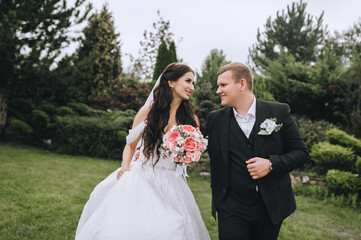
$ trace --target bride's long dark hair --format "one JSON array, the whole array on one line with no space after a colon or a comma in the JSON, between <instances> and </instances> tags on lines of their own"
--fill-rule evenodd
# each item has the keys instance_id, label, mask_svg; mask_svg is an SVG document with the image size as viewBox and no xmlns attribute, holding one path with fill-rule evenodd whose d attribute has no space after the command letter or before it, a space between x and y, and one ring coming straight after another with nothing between
<instances>
[{"instance_id":1,"label":"bride's long dark hair","mask_svg":"<svg viewBox=\"0 0 361 240\"><path fill-rule=\"evenodd\" d=\"M159 84L154 90L153 94L154 101L146 119L146 125L142 136L144 143L144 148L143 153L146 158L149 159L154 156L156 149L158 157L154 164L155 165L159 160L159 148L162 142L163 135L165 134L164 129L168 125L170 109L171 104L173 100L172 88L169 85L168 81L176 81L185 74L189 72L195 73L189 66L178 63L171 63L165 69L161 76ZM195 127L197 126L195 119L193 107L189 100L183 100L177 110L176 115L176 120L177 124L184 124L191 125Z\"/></svg>"}]
</instances>

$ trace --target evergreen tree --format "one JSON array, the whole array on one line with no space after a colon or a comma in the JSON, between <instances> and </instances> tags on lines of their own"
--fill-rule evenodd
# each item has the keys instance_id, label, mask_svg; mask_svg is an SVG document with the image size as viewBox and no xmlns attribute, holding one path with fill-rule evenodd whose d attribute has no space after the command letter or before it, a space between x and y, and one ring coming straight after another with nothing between
<instances>
[{"instance_id":1,"label":"evergreen tree","mask_svg":"<svg viewBox=\"0 0 361 240\"><path fill-rule=\"evenodd\" d=\"M194 100L193 99L195 113L199 119L200 121L202 132L206 127L206 123L208 114L212 111L217 109L221 107L221 105L217 102L219 102L219 98L212 89L211 83L207 81L203 81L203 82L199 84L192 95Z\"/></svg>"},{"instance_id":2,"label":"evergreen tree","mask_svg":"<svg viewBox=\"0 0 361 240\"><path fill-rule=\"evenodd\" d=\"M51 67L56 65L56 61L63 48L67 46L73 39L67 34L69 27L80 23L86 19L87 15L91 9L91 5L88 5L83 12L78 9L85 3L85 0L76 0L74 6L69 8L64 0L0 0L0 90L0 102L3 106L0 107L0 116L6 116L6 103L8 98L23 97L38 100L45 98L52 94L52 89L48 87L54 80L51 74Z\"/></svg>"},{"instance_id":3,"label":"evergreen tree","mask_svg":"<svg viewBox=\"0 0 361 240\"><path fill-rule=\"evenodd\" d=\"M275 99L271 92L270 94L269 87L269 81L267 81L267 79L257 74L252 74L254 75L253 80L254 81L253 88L253 92L257 99L268 101L275 101Z\"/></svg>"},{"instance_id":4,"label":"evergreen tree","mask_svg":"<svg viewBox=\"0 0 361 240\"><path fill-rule=\"evenodd\" d=\"M314 119L322 118L326 111L324 101L324 99L326 92L314 77L316 75L315 70L312 66L306 65L296 61L295 57L281 49L280 55L278 59L272 61L268 60L269 69L266 75L266 79L269 83L269 90L277 101L290 104L293 113L301 115L306 115L311 118Z\"/></svg>"},{"instance_id":5,"label":"evergreen tree","mask_svg":"<svg viewBox=\"0 0 361 240\"><path fill-rule=\"evenodd\" d=\"M133 69L130 71L135 72L135 75L146 81L153 79L155 66L158 53L158 49L163 40L167 46L170 46L174 35L170 30L170 24L169 20L165 20L160 16L160 12L158 9L157 13L158 17L158 21L153 23L153 31L149 31L145 30L143 35L145 39L140 42L141 47L139 51L139 55L138 58L133 57L132 55L128 54L133 62Z\"/></svg>"},{"instance_id":6,"label":"evergreen tree","mask_svg":"<svg viewBox=\"0 0 361 240\"><path fill-rule=\"evenodd\" d=\"M343 79L345 79L346 86L344 89L345 94L342 100L344 105L339 104L339 110L343 110L341 115L343 119L342 123L346 126L346 130L355 135L361 138L361 17L358 22L354 24L352 28L345 32L343 36L343 40L345 51L345 56L347 59L347 63L348 67L343 75Z\"/></svg>"},{"instance_id":7,"label":"evergreen tree","mask_svg":"<svg viewBox=\"0 0 361 240\"><path fill-rule=\"evenodd\" d=\"M172 41L169 47L169 51L171 55L171 62L178 62L176 51L176 47L174 41Z\"/></svg>"},{"instance_id":8,"label":"evergreen tree","mask_svg":"<svg viewBox=\"0 0 361 240\"><path fill-rule=\"evenodd\" d=\"M224 55L222 50L213 49L203 62L201 75L197 79L197 87L200 87L204 81L209 82L211 85L213 94L215 94L217 88L218 88L217 84L218 74L217 74L219 69L230 62L226 60L226 56Z\"/></svg>"},{"instance_id":9,"label":"evergreen tree","mask_svg":"<svg viewBox=\"0 0 361 240\"><path fill-rule=\"evenodd\" d=\"M173 62L173 60L175 53L171 52L171 50L167 48L167 46L165 42L163 40L162 42L158 49L158 53L154 70L153 79L153 83L155 83L155 82L163 71L169 64ZM174 46L174 50L175 52L175 48Z\"/></svg>"},{"instance_id":10,"label":"evergreen tree","mask_svg":"<svg viewBox=\"0 0 361 240\"><path fill-rule=\"evenodd\" d=\"M87 27L83 29L84 37L81 41L81 44L77 52L77 58L75 62L76 68L78 71L78 85L84 87L84 93L86 94L92 99L102 94L111 89L120 83L120 75L122 71L121 60L120 43L118 40L119 34L115 33L114 24L111 14L110 14L106 5L104 5L100 13L96 13L91 16Z\"/></svg>"},{"instance_id":11,"label":"evergreen tree","mask_svg":"<svg viewBox=\"0 0 361 240\"><path fill-rule=\"evenodd\" d=\"M257 35L257 42L249 51L250 57L257 69L262 70L267 70L267 59L272 60L277 59L279 56L281 48L294 56L297 62L309 63L316 60L317 55L318 56L320 47L324 40L325 35L327 34L326 29L322 27L323 19L323 13L317 18L315 18L306 12L307 3L303 3L302 0L298 3L292 3L292 5L287 7L287 13L284 9L280 15L279 10L275 19L273 21L270 16L266 23L264 32L260 33L259 28Z\"/></svg>"}]
</instances>

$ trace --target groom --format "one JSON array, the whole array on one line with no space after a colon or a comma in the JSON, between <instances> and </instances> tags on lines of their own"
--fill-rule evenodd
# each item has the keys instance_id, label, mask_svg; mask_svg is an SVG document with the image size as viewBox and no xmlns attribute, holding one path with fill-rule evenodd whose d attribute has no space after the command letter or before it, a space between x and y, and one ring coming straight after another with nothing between
<instances>
[{"instance_id":1,"label":"groom","mask_svg":"<svg viewBox=\"0 0 361 240\"><path fill-rule=\"evenodd\" d=\"M303 165L308 158L308 151L303 141L287 104L267 102L256 99L253 93L253 78L250 69L242 63L231 63L221 68L218 72L218 86L217 93L221 98L221 105L226 107L212 112L208 115L207 124L207 133L209 137L208 149L211 166L212 212L214 218L218 212L219 239L224 240L233 239L266 240L277 239L282 222L285 218L295 211L296 206L290 179L289 172Z\"/></svg>"}]
</instances>

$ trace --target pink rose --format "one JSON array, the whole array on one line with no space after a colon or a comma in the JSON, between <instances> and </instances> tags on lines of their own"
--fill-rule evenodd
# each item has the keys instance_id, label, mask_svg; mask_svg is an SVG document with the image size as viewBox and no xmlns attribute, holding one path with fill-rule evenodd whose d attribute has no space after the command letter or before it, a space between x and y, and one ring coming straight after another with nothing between
<instances>
[{"instance_id":1,"label":"pink rose","mask_svg":"<svg viewBox=\"0 0 361 240\"><path fill-rule=\"evenodd\" d=\"M174 157L174 162L177 162L175 163L179 162L179 161L178 157Z\"/></svg>"},{"instance_id":2,"label":"pink rose","mask_svg":"<svg viewBox=\"0 0 361 240\"><path fill-rule=\"evenodd\" d=\"M184 141L183 146L185 151L193 151L197 149L197 144L196 140L192 137L187 137Z\"/></svg>"},{"instance_id":3,"label":"pink rose","mask_svg":"<svg viewBox=\"0 0 361 240\"><path fill-rule=\"evenodd\" d=\"M170 132L167 138L167 141L170 142L174 142L180 137L180 133L176 131L172 131L174 132Z\"/></svg>"},{"instance_id":4,"label":"pink rose","mask_svg":"<svg viewBox=\"0 0 361 240\"><path fill-rule=\"evenodd\" d=\"M200 151L195 151L194 153L195 157L194 161L197 162L200 160L201 155Z\"/></svg>"},{"instance_id":5,"label":"pink rose","mask_svg":"<svg viewBox=\"0 0 361 240\"><path fill-rule=\"evenodd\" d=\"M182 125L182 130L188 133L194 133L196 130L197 129L190 125L184 125L183 127Z\"/></svg>"},{"instance_id":6,"label":"pink rose","mask_svg":"<svg viewBox=\"0 0 361 240\"><path fill-rule=\"evenodd\" d=\"M202 144L198 144L197 148L200 150L204 149L204 145Z\"/></svg>"},{"instance_id":7,"label":"pink rose","mask_svg":"<svg viewBox=\"0 0 361 240\"><path fill-rule=\"evenodd\" d=\"M183 159L183 162L187 164L192 162L192 159L189 157L185 157L187 158Z\"/></svg>"}]
</instances>

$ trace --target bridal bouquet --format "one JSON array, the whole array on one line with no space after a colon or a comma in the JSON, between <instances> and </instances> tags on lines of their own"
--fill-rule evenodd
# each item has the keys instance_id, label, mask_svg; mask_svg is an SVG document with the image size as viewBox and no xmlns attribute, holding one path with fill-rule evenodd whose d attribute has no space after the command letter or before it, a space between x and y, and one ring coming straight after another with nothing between
<instances>
[{"instance_id":1,"label":"bridal bouquet","mask_svg":"<svg viewBox=\"0 0 361 240\"><path fill-rule=\"evenodd\" d=\"M165 134L163 138L163 142L160 147L165 153L165 157L172 159L175 163L182 163L189 164L193 162L198 162L200 158L202 153L205 151L209 141L205 138L203 136L199 129L194 127L190 125L179 125L173 127L170 131Z\"/></svg>"}]
</instances>

